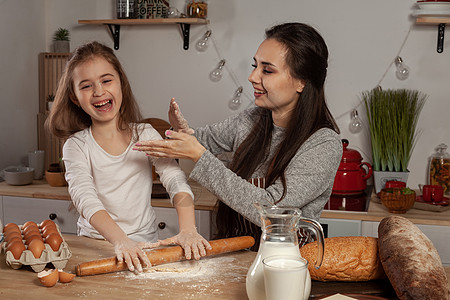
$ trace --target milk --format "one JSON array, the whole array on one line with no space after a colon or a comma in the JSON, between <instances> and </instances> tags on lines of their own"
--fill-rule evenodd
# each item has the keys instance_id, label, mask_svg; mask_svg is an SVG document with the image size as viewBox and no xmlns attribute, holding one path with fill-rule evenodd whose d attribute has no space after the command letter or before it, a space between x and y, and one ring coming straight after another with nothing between
<instances>
[{"instance_id":1,"label":"milk","mask_svg":"<svg viewBox=\"0 0 450 300\"><path fill-rule=\"evenodd\" d=\"M280 243L267 241L260 244L260 248L256 257L247 274L246 283L247 296L251 300L266 300L264 280L264 272L262 260L267 257L276 255L279 256L294 256L301 257L298 245L291 243ZM308 300L311 286L311 281L309 273L308 271L307 274L306 285L304 298Z\"/></svg>"},{"instance_id":2,"label":"milk","mask_svg":"<svg viewBox=\"0 0 450 300\"><path fill-rule=\"evenodd\" d=\"M276 300L280 299L287 300L298 300L304 298L305 282L307 275L307 261L297 256L292 257L282 256L272 256L263 260L264 270L264 278L266 297L267 300Z\"/></svg>"}]
</instances>

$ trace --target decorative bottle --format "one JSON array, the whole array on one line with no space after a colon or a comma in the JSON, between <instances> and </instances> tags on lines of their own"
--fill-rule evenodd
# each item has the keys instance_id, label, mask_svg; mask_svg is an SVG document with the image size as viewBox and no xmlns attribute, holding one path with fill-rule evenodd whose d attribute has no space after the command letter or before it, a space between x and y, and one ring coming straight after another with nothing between
<instances>
[{"instance_id":1,"label":"decorative bottle","mask_svg":"<svg viewBox=\"0 0 450 300\"><path fill-rule=\"evenodd\" d=\"M444 195L450 195L450 155L446 151L447 147L448 146L442 143L435 148L436 152L430 157L429 172L429 184L434 185L439 185L444 187Z\"/></svg>"}]
</instances>

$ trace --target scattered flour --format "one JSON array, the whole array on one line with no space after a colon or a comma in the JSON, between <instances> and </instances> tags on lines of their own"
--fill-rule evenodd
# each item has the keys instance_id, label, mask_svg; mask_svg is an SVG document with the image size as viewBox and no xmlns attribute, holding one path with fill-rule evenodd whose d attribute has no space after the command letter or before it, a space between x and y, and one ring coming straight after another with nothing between
<instances>
[{"instance_id":1,"label":"scattered flour","mask_svg":"<svg viewBox=\"0 0 450 300\"><path fill-rule=\"evenodd\" d=\"M193 260L188 260L150 267L145 269L143 273L135 274L128 271L125 275L125 279L145 279L160 280L175 279L180 282L196 281L197 282L204 280L210 280L217 276L226 277L231 277L236 276L236 268L237 268L233 262L236 258L226 257L211 257L209 258L203 258L197 261Z\"/></svg>"}]
</instances>

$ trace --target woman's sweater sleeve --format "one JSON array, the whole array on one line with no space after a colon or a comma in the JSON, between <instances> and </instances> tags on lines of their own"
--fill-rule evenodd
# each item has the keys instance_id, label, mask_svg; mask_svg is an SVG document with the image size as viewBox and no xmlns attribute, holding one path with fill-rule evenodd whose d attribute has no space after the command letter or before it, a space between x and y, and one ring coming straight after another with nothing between
<instances>
[{"instance_id":1,"label":"woman's sweater sleeve","mask_svg":"<svg viewBox=\"0 0 450 300\"><path fill-rule=\"evenodd\" d=\"M300 148L286 169L286 176L287 190L284 198L278 205L285 206L293 206L302 208L303 216L318 219L323 208L330 195L336 172L342 156L342 144L337 133L329 129L321 129L311 136ZM270 206L280 199L283 193L283 186L280 179L270 186L263 189L256 187L227 168L210 152L206 151L195 165L190 177L198 182L219 198L223 202L255 224L259 224L259 215L254 206L255 201Z\"/></svg>"}]
</instances>

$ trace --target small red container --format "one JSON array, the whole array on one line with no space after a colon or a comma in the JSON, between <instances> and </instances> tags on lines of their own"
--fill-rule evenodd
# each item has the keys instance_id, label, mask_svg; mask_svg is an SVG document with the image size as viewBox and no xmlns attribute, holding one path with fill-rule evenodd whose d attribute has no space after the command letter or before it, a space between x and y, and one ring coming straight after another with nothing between
<instances>
[{"instance_id":1,"label":"small red container","mask_svg":"<svg viewBox=\"0 0 450 300\"><path fill-rule=\"evenodd\" d=\"M398 181L392 180L394 181L387 181L385 185L385 188L402 188L406 187L406 182Z\"/></svg>"}]
</instances>

